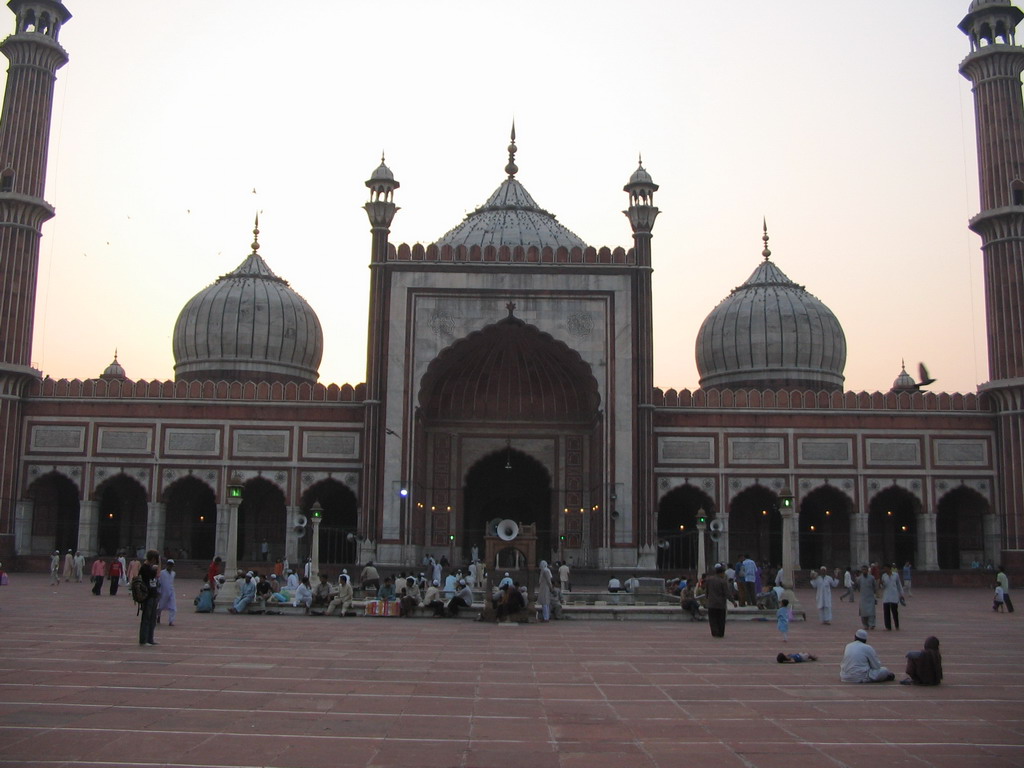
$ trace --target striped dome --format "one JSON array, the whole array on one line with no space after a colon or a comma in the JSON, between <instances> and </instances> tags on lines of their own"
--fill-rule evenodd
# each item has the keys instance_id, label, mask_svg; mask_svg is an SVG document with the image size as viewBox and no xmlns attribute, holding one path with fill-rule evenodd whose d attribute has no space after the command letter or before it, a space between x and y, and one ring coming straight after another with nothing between
<instances>
[{"instance_id":1,"label":"striped dome","mask_svg":"<svg viewBox=\"0 0 1024 768\"><path fill-rule=\"evenodd\" d=\"M696 354L701 388L787 388L839 390L843 387L846 356L845 335L836 317L822 302L789 279L768 257L767 248L765 259L744 284L736 288L707 316L697 335Z\"/></svg>"},{"instance_id":2,"label":"striped dome","mask_svg":"<svg viewBox=\"0 0 1024 768\"><path fill-rule=\"evenodd\" d=\"M214 380L316 382L323 349L323 336L320 322L309 304L288 285L287 281L275 275L257 252L258 242L253 242L253 251L238 267L195 295L184 307L176 321L173 336L176 380Z\"/></svg>"}]
</instances>

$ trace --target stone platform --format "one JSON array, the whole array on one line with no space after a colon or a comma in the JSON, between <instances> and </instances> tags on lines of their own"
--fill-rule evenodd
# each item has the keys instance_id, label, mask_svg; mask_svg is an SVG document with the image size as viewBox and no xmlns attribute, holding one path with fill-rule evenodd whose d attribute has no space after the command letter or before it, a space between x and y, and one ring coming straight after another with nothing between
<instances>
[{"instance_id":1,"label":"stone platform","mask_svg":"<svg viewBox=\"0 0 1024 768\"><path fill-rule=\"evenodd\" d=\"M193 614L191 602L200 582L181 581L177 626L157 626L158 647L138 647L136 611L125 588L115 597L93 597L85 583L51 587L42 575L13 574L10 587L0 587L0 766L124 766L333 768L339 766L592 768L712 765L718 768L828 767L1005 768L1024 765L1024 607L1011 615L992 613L990 590L917 590L902 613L902 632L872 632L872 641L886 665L902 673L903 655L933 633L941 639L947 681L939 688L840 684L837 670L843 647L858 625L855 605L837 603L831 627L810 619L792 626L789 644L783 644L771 622L729 622L724 640L711 639L706 623L569 621L519 626L424 620ZM820 655L817 663L778 665L773 658L779 650L808 650ZM813 606L811 592L797 590L805 606Z\"/></svg>"}]
</instances>

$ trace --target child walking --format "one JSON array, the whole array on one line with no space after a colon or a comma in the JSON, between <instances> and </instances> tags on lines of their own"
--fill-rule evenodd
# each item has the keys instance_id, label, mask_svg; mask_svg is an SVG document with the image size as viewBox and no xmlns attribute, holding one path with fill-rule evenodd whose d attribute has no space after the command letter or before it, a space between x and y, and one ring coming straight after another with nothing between
<instances>
[{"instance_id":1,"label":"child walking","mask_svg":"<svg viewBox=\"0 0 1024 768\"><path fill-rule=\"evenodd\" d=\"M782 636L783 642L788 642L788 635L790 618L789 599L782 599L776 614L777 618L777 627Z\"/></svg>"},{"instance_id":2,"label":"child walking","mask_svg":"<svg viewBox=\"0 0 1024 768\"><path fill-rule=\"evenodd\" d=\"M993 611L1000 612L1004 610L1004 591L1002 587L999 583L996 583L994 595L993 607Z\"/></svg>"}]
</instances>

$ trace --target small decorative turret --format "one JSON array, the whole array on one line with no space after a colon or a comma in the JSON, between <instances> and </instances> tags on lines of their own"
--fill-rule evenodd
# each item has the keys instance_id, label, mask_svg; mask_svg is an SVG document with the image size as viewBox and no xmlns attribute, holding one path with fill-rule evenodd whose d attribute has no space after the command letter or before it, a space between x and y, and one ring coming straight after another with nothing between
<instances>
[{"instance_id":1,"label":"small decorative turret","mask_svg":"<svg viewBox=\"0 0 1024 768\"><path fill-rule=\"evenodd\" d=\"M382 151L381 162L364 184L370 189L370 200L364 206L369 218L373 230L379 229L388 230L396 213L399 209L393 202L393 192L400 187L400 183L396 181L392 172L385 164L385 158Z\"/></svg>"},{"instance_id":2,"label":"small decorative turret","mask_svg":"<svg viewBox=\"0 0 1024 768\"><path fill-rule=\"evenodd\" d=\"M911 392L917 392L920 388L916 381L907 372L905 366L905 361L901 361L901 371L892 384L891 391L898 392L904 391Z\"/></svg>"},{"instance_id":3,"label":"small decorative turret","mask_svg":"<svg viewBox=\"0 0 1024 768\"><path fill-rule=\"evenodd\" d=\"M623 189L629 195L630 207L623 213L629 218L634 234L650 234L659 211L654 205L653 195L659 188L642 164L642 157L640 157L638 166Z\"/></svg>"},{"instance_id":4,"label":"small decorative turret","mask_svg":"<svg viewBox=\"0 0 1024 768\"><path fill-rule=\"evenodd\" d=\"M118 361L118 354L116 348L113 361L108 365L100 376L100 379L107 380L122 380L126 379L126 374L124 369Z\"/></svg>"}]
</instances>

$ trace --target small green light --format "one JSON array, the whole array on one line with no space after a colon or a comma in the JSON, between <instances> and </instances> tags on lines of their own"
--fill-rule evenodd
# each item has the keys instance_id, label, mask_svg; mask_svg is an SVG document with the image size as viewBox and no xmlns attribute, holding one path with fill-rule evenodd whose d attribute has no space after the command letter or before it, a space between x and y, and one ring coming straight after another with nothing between
<instances>
[{"instance_id":1,"label":"small green light","mask_svg":"<svg viewBox=\"0 0 1024 768\"><path fill-rule=\"evenodd\" d=\"M241 499L243 495L243 486L228 486L228 497L233 498Z\"/></svg>"}]
</instances>

